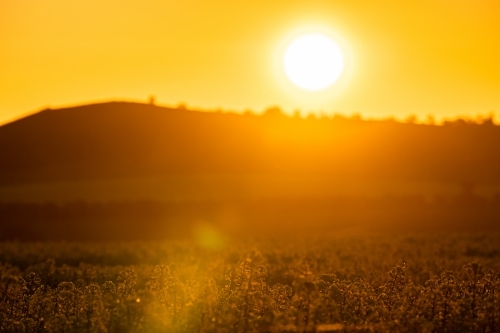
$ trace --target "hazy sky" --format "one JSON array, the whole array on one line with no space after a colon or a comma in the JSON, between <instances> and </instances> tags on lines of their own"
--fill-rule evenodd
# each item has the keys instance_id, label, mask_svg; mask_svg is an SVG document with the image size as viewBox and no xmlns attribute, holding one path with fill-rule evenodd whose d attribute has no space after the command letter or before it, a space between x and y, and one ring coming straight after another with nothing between
<instances>
[{"instance_id":1,"label":"hazy sky","mask_svg":"<svg viewBox=\"0 0 500 333\"><path fill-rule=\"evenodd\" d=\"M155 95L159 105L176 105L181 102L196 108L261 111L268 106L277 105L290 112L294 110L351 113L358 112L367 117L385 117L391 115L402 118L409 114L445 116L486 114L492 111L500 118L500 0L428 0L412 1L390 0L364 1L349 0L335 1L280 1L118 0L0 0L0 124L47 107L57 107L97 101L118 100L146 101L149 95ZM343 46L348 67L339 83L320 93L301 92L286 81L279 58L285 44L300 33L319 30L329 32Z\"/></svg>"}]
</instances>

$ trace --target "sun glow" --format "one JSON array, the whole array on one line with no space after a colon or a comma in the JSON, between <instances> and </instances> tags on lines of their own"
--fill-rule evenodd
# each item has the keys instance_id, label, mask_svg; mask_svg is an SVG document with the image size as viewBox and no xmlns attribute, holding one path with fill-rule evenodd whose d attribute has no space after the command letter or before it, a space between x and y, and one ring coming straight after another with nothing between
<instances>
[{"instance_id":1,"label":"sun glow","mask_svg":"<svg viewBox=\"0 0 500 333\"><path fill-rule=\"evenodd\" d=\"M300 36L290 43L285 52L283 60L283 66L288 79L297 86L303 89L311 91L317 91L326 89L336 82L340 77L344 68L344 57L341 49L337 43L325 35L317 33L308 33Z\"/></svg>"}]
</instances>

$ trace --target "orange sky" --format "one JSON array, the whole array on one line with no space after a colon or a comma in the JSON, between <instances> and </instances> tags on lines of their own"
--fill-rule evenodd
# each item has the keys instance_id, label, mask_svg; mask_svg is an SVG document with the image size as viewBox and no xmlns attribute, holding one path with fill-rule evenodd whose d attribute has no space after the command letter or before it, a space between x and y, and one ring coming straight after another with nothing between
<instances>
[{"instance_id":1,"label":"orange sky","mask_svg":"<svg viewBox=\"0 0 500 333\"><path fill-rule=\"evenodd\" d=\"M288 112L295 110L351 113L358 112L367 117L385 117L391 115L401 118L413 113L424 119L430 113L443 117L495 113L500 119L500 0L436 0L402 1L398 0L360 1L354 0L328 1L234 1L96 0L0 0L0 124L44 108L80 104L95 101L118 100L146 101L149 95L154 95L160 105L175 105L182 101L195 108L261 111L270 105L279 105ZM317 29L331 32L344 47L349 68L339 83L321 93L300 92L286 83L276 58L285 42L299 32Z\"/></svg>"}]
</instances>

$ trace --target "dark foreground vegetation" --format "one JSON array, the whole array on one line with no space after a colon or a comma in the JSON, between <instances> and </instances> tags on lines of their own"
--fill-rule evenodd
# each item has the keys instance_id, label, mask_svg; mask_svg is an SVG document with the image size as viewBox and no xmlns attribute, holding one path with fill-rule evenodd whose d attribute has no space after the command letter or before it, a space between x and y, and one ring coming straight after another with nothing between
<instances>
[{"instance_id":1,"label":"dark foreground vegetation","mask_svg":"<svg viewBox=\"0 0 500 333\"><path fill-rule=\"evenodd\" d=\"M378 235L347 237L334 237L304 241L281 240L225 243L213 233L205 233L194 243L31 243L9 242L0 243L0 332L344 332L500 332L500 235L422 235L410 236Z\"/></svg>"}]
</instances>

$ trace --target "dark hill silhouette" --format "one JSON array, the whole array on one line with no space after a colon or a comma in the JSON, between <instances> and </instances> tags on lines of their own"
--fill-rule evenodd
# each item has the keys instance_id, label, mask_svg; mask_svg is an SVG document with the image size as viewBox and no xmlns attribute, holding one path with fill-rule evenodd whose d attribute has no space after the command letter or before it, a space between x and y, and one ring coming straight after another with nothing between
<instances>
[{"instance_id":1,"label":"dark hill silhouette","mask_svg":"<svg viewBox=\"0 0 500 333\"><path fill-rule=\"evenodd\" d=\"M201 112L158 107L153 105L118 102L112 102L54 110L46 110L9 124L0 127L0 186L31 183L135 177L180 174L267 174L284 173L298 176L307 174L322 175L329 178L346 178L428 182L500 184L500 154L496 152L500 139L500 126L490 125L434 126L338 118L333 120L303 119L270 114L262 116Z\"/></svg>"},{"instance_id":2,"label":"dark hill silhouette","mask_svg":"<svg viewBox=\"0 0 500 333\"><path fill-rule=\"evenodd\" d=\"M251 168L258 146L258 132L253 131L252 124L241 121L241 117L164 108L148 105L125 103L106 103L58 110L46 110L0 128L1 174L1 184L9 184L31 182L46 182L64 180L84 180L114 177L126 177L178 172L186 173L202 171L211 172L235 170L237 172ZM243 147L250 142L256 146ZM225 158L226 153L232 158Z\"/></svg>"},{"instance_id":3,"label":"dark hill silhouette","mask_svg":"<svg viewBox=\"0 0 500 333\"><path fill-rule=\"evenodd\" d=\"M0 239L41 240L110 240L159 239L189 236L201 222L230 235L287 235L343 229L385 230L498 231L500 215L500 156L497 152L500 141L500 127L486 121L482 124L469 124L462 121L450 122L443 126L424 125L391 121L365 121L358 118L335 117L331 119L286 117L276 107L261 115L202 112L160 107L146 104L111 102L41 112L0 127Z\"/></svg>"}]
</instances>

